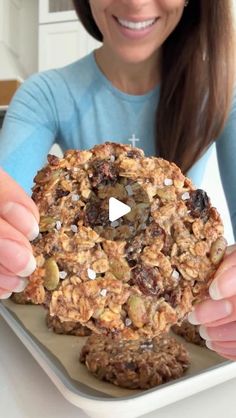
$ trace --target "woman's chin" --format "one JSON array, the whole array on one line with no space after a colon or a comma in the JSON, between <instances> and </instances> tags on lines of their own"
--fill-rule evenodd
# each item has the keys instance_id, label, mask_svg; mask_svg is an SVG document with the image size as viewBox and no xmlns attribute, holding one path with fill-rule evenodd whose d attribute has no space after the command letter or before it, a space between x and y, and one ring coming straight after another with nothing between
<instances>
[{"instance_id":1,"label":"woman's chin","mask_svg":"<svg viewBox=\"0 0 236 418\"><path fill-rule=\"evenodd\" d=\"M120 60L125 63L128 64L140 64L148 60L155 54L157 54L157 51L148 51L144 48L122 48L122 50L118 51L117 52L117 56L118 54Z\"/></svg>"}]
</instances>

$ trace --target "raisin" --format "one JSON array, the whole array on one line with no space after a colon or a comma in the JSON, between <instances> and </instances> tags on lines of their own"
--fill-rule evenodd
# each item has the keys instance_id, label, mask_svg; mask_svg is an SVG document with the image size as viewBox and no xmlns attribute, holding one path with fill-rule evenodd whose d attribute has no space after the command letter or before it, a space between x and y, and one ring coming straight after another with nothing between
<instances>
[{"instance_id":1,"label":"raisin","mask_svg":"<svg viewBox=\"0 0 236 418\"><path fill-rule=\"evenodd\" d=\"M48 154L47 159L50 165L55 166L59 165L60 161L60 159L54 155Z\"/></svg>"},{"instance_id":2,"label":"raisin","mask_svg":"<svg viewBox=\"0 0 236 418\"><path fill-rule=\"evenodd\" d=\"M126 362L125 365L125 369L128 369L134 371L137 369L137 366L135 362L129 361L131 362Z\"/></svg>"},{"instance_id":3,"label":"raisin","mask_svg":"<svg viewBox=\"0 0 236 418\"><path fill-rule=\"evenodd\" d=\"M179 290L175 289L171 290L170 290L163 295L163 296L167 303L168 303L175 309L179 304L180 306L181 298L181 294Z\"/></svg>"},{"instance_id":4,"label":"raisin","mask_svg":"<svg viewBox=\"0 0 236 418\"><path fill-rule=\"evenodd\" d=\"M133 269L131 275L132 273L131 280L131 284L135 285L136 284L139 288L142 293L148 296L158 296L162 293L162 289L161 289L159 284L162 280L162 278L157 267L146 267L138 265L138 266Z\"/></svg>"},{"instance_id":5,"label":"raisin","mask_svg":"<svg viewBox=\"0 0 236 418\"><path fill-rule=\"evenodd\" d=\"M165 256L169 256L171 252L172 247L174 243L174 240L172 236L170 235L166 235L163 248L162 247L162 252Z\"/></svg>"},{"instance_id":6,"label":"raisin","mask_svg":"<svg viewBox=\"0 0 236 418\"><path fill-rule=\"evenodd\" d=\"M134 149L131 150L127 152L127 157L132 158L140 158L142 157L142 153L138 150Z\"/></svg>"},{"instance_id":7,"label":"raisin","mask_svg":"<svg viewBox=\"0 0 236 418\"><path fill-rule=\"evenodd\" d=\"M101 202L90 201L86 206L84 219L85 225L85 226L89 226L90 225L92 227L96 225L100 225L105 226L109 224L109 215L108 210L102 208Z\"/></svg>"},{"instance_id":8,"label":"raisin","mask_svg":"<svg viewBox=\"0 0 236 418\"><path fill-rule=\"evenodd\" d=\"M146 231L146 237L147 239L154 238L160 236L162 236L164 241L166 234L163 228L159 226L159 224L152 222L148 227Z\"/></svg>"},{"instance_id":9,"label":"raisin","mask_svg":"<svg viewBox=\"0 0 236 418\"><path fill-rule=\"evenodd\" d=\"M192 233L192 223L187 221L182 222L184 223L184 225L189 232Z\"/></svg>"},{"instance_id":10,"label":"raisin","mask_svg":"<svg viewBox=\"0 0 236 418\"><path fill-rule=\"evenodd\" d=\"M195 218L204 218L207 216L210 204L209 198L208 197L205 191L200 189L196 189L198 190L192 191L190 193L190 198L186 203L188 208L191 212L191 216Z\"/></svg>"},{"instance_id":11,"label":"raisin","mask_svg":"<svg viewBox=\"0 0 236 418\"><path fill-rule=\"evenodd\" d=\"M100 161L94 162L93 169L93 176L91 180L92 186L96 188L99 184L108 185L106 184L111 184L116 182L118 177L118 171L116 167L110 162L106 160L102 160Z\"/></svg>"},{"instance_id":12,"label":"raisin","mask_svg":"<svg viewBox=\"0 0 236 418\"><path fill-rule=\"evenodd\" d=\"M40 186L35 186L31 197L32 199L33 200L37 203L39 200L38 196L40 192L41 188Z\"/></svg>"},{"instance_id":13,"label":"raisin","mask_svg":"<svg viewBox=\"0 0 236 418\"><path fill-rule=\"evenodd\" d=\"M68 191L66 191L62 189L57 189L56 192L55 196L55 200L57 200L63 197L68 195L69 194L71 193Z\"/></svg>"}]
</instances>

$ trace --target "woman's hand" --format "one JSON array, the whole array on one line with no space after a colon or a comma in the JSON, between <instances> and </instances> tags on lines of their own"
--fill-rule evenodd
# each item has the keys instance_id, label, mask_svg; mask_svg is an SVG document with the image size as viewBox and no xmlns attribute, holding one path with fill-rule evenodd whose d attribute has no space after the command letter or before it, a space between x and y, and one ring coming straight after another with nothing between
<instances>
[{"instance_id":1,"label":"woman's hand","mask_svg":"<svg viewBox=\"0 0 236 418\"><path fill-rule=\"evenodd\" d=\"M226 254L224 259L217 271L209 289L210 298L196 306L193 312L188 315L189 322L193 324L202 324L199 328L200 335L206 340L207 347L215 351L220 355L231 360L236 360L236 244L227 248Z\"/></svg>"},{"instance_id":2,"label":"woman's hand","mask_svg":"<svg viewBox=\"0 0 236 418\"><path fill-rule=\"evenodd\" d=\"M9 297L13 291L18 292L23 291L27 283L26 277L33 273L36 267L36 263L32 253L32 249L29 241L35 239L39 232L38 221L39 223L39 216L37 208L33 201L15 181L0 168L0 299L4 299Z\"/></svg>"}]
</instances>

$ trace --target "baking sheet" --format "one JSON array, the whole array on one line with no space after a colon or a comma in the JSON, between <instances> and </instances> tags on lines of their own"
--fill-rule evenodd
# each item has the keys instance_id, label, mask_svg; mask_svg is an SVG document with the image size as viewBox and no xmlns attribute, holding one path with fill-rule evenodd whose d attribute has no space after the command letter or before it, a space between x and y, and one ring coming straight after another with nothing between
<instances>
[{"instance_id":1,"label":"baking sheet","mask_svg":"<svg viewBox=\"0 0 236 418\"><path fill-rule=\"evenodd\" d=\"M37 341L42 345L44 349L50 353L58 367L72 379L75 385L78 384L78 389L82 385L109 396L118 398L143 393L143 391L120 388L109 383L99 381L89 373L84 365L79 362L79 354L81 349L85 342L87 337L80 337L65 335L58 335L48 329L45 322L46 311L42 306L26 305L18 305L10 300L6 300L2 304L9 309L31 335ZM185 377L192 376L212 367L217 366L226 362L226 360L207 348L197 346L193 344L185 342L184 338L171 334L185 345L190 353L191 361L191 366L184 375ZM176 382L180 379L172 381Z\"/></svg>"}]
</instances>

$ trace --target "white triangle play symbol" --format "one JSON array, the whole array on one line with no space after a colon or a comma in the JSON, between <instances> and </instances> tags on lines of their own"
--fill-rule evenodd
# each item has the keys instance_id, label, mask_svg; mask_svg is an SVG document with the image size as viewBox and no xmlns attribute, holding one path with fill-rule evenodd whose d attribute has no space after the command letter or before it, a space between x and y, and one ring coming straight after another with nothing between
<instances>
[{"instance_id":1,"label":"white triangle play symbol","mask_svg":"<svg viewBox=\"0 0 236 418\"><path fill-rule=\"evenodd\" d=\"M120 218L131 211L131 207L118 200L115 198L111 197L109 200L109 220L112 222Z\"/></svg>"}]
</instances>

